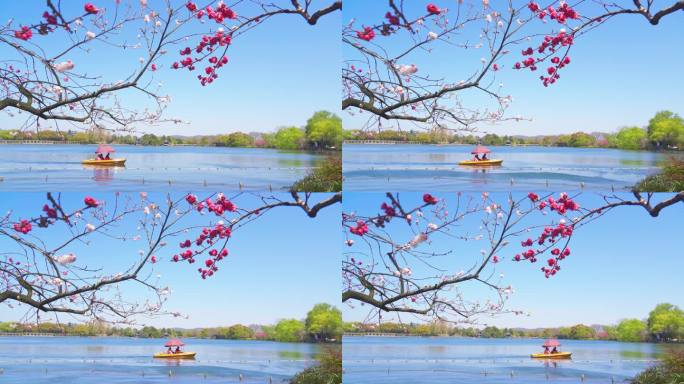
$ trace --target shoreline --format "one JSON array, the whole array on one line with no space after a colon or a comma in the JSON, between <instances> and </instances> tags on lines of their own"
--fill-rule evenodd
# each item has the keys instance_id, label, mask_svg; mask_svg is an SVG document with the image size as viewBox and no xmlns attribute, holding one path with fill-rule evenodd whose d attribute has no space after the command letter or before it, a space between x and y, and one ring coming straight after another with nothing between
<instances>
[{"instance_id":1,"label":"shoreline","mask_svg":"<svg viewBox=\"0 0 684 384\"><path fill-rule=\"evenodd\" d=\"M341 337L358 337L363 338L367 337L372 338L389 337L398 338L405 337L428 338L439 338L481 340L544 340L544 337L478 337L454 335L422 335L400 334L374 334L370 333L366 334L354 333L348 334L344 333ZM671 345L684 345L684 340L680 341L644 341L632 342L609 339L579 339L557 338L558 340L571 341L588 341L615 342L635 344L648 344Z\"/></svg>"},{"instance_id":2,"label":"shoreline","mask_svg":"<svg viewBox=\"0 0 684 384\"><path fill-rule=\"evenodd\" d=\"M42 333L38 334L26 333L22 334L0 333L0 340L4 337L27 337L31 338L36 337L53 337L57 338L62 337L87 338L118 339L165 340L173 336L155 338L151 337L126 336L118 335L80 335L58 334L54 334ZM309 342L305 341L299 342L287 342L274 340L258 339L238 339L216 338L188 337L183 337L183 339L196 340L212 340L235 341L246 341L263 342L298 344L321 345L341 345L340 341L332 342Z\"/></svg>"},{"instance_id":3,"label":"shoreline","mask_svg":"<svg viewBox=\"0 0 684 384\"><path fill-rule=\"evenodd\" d=\"M579 146L575 147L571 146L544 145L540 144L526 144L504 145L490 145L484 144L485 146L493 148L522 147L558 148L579 149L596 149L617 150L633 152L645 152L669 154L684 154L684 149L623 149L615 147L585 146ZM420 145L440 147L471 147L477 144L453 143L433 143L413 142L393 141L389 140L385 141L361 140L350 140L343 142L343 145L356 145L360 146L369 145L385 145L389 146L396 145Z\"/></svg>"},{"instance_id":4,"label":"shoreline","mask_svg":"<svg viewBox=\"0 0 684 384\"><path fill-rule=\"evenodd\" d=\"M330 154L341 153L341 150L335 149L320 149L316 150L302 149L282 149L271 147L241 146L210 145L192 144L179 144L157 145L150 145L123 143L115 143L108 143L106 144L127 147L150 147L154 148L171 147L189 147L212 148L229 148L252 149L266 149L292 152L313 153ZM34 145L59 146L74 145L87 146L98 145L99 143L72 142L64 141L34 140L0 140L0 145Z\"/></svg>"}]
</instances>

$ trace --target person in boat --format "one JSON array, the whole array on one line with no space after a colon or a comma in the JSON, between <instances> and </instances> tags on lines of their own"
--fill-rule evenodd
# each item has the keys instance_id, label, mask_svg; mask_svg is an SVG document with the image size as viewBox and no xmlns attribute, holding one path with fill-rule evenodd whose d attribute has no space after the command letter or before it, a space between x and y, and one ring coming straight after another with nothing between
<instances>
[{"instance_id":1,"label":"person in boat","mask_svg":"<svg viewBox=\"0 0 684 384\"><path fill-rule=\"evenodd\" d=\"M110 160L110 153L107 153L104 159L106 160Z\"/></svg>"},{"instance_id":2,"label":"person in boat","mask_svg":"<svg viewBox=\"0 0 684 384\"><path fill-rule=\"evenodd\" d=\"M171 347L168 347L167 351L165 352L168 354L172 354L173 352Z\"/></svg>"},{"instance_id":3,"label":"person in boat","mask_svg":"<svg viewBox=\"0 0 684 384\"><path fill-rule=\"evenodd\" d=\"M474 159L472 160L477 161L481 161L481 157L480 159L479 154L475 154L474 157Z\"/></svg>"},{"instance_id":4,"label":"person in boat","mask_svg":"<svg viewBox=\"0 0 684 384\"><path fill-rule=\"evenodd\" d=\"M544 348L544 354L548 354L550 353L549 348L550 347L546 346Z\"/></svg>"},{"instance_id":5,"label":"person in boat","mask_svg":"<svg viewBox=\"0 0 684 384\"><path fill-rule=\"evenodd\" d=\"M488 154L484 153L481 159L483 161L484 161L488 160L487 155Z\"/></svg>"},{"instance_id":6,"label":"person in boat","mask_svg":"<svg viewBox=\"0 0 684 384\"><path fill-rule=\"evenodd\" d=\"M181 353L180 346L176 346L176 348L174 352L173 352L174 354Z\"/></svg>"},{"instance_id":7,"label":"person in boat","mask_svg":"<svg viewBox=\"0 0 684 384\"><path fill-rule=\"evenodd\" d=\"M557 347L554 347L551 352L551 354L557 354L558 352Z\"/></svg>"},{"instance_id":8,"label":"person in boat","mask_svg":"<svg viewBox=\"0 0 684 384\"><path fill-rule=\"evenodd\" d=\"M105 159L102 154L103 153L98 153L97 158L97 160L103 160Z\"/></svg>"}]
</instances>

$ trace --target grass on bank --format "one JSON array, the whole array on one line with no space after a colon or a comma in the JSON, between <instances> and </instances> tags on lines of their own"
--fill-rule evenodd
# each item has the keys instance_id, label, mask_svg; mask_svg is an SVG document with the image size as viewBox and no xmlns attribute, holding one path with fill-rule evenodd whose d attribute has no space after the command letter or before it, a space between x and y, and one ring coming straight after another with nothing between
<instances>
[{"instance_id":1,"label":"grass on bank","mask_svg":"<svg viewBox=\"0 0 684 384\"><path fill-rule=\"evenodd\" d=\"M299 373L291 380L291 384L342 384L342 357L341 348L337 348L326 348L322 355L320 356L318 365L307 369Z\"/></svg>"},{"instance_id":2,"label":"grass on bank","mask_svg":"<svg viewBox=\"0 0 684 384\"><path fill-rule=\"evenodd\" d=\"M293 190L301 192L338 192L342 190L342 159L341 155L334 155L326 158L322 165L309 172L307 176L296 182L292 187Z\"/></svg>"},{"instance_id":3,"label":"grass on bank","mask_svg":"<svg viewBox=\"0 0 684 384\"><path fill-rule=\"evenodd\" d=\"M657 365L647 369L636 376L632 382L634 384L679 384L684 383L684 350L671 350L666 353L661 362Z\"/></svg>"},{"instance_id":4,"label":"grass on bank","mask_svg":"<svg viewBox=\"0 0 684 384\"><path fill-rule=\"evenodd\" d=\"M658 174L646 177L646 178L635 185L634 190L642 192L679 192L684 191L684 159L678 159L674 157L670 157L667 163Z\"/></svg>"}]
</instances>

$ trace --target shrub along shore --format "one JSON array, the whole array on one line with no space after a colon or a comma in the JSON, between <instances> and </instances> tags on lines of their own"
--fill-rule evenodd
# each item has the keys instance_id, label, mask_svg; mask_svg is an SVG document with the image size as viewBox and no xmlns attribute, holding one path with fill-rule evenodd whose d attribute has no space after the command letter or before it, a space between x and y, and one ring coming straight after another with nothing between
<instances>
[{"instance_id":1,"label":"shrub along shore","mask_svg":"<svg viewBox=\"0 0 684 384\"><path fill-rule=\"evenodd\" d=\"M397 131L393 130L371 131L361 131L357 130L345 132L345 137L350 140L376 140L430 144L456 144L473 145L478 144L494 146L507 145L532 145L558 147L607 148L614 148L630 150L684 150L684 119L675 113L668 111L660 111L651 119L646 127L631 126L621 128L618 132L610 133L599 132L591 133L579 131L569 134L532 136L487 134L482 136L476 136L472 134L464 135L456 133L447 129L435 129L428 131Z\"/></svg>"},{"instance_id":2,"label":"shrub along shore","mask_svg":"<svg viewBox=\"0 0 684 384\"><path fill-rule=\"evenodd\" d=\"M151 326L145 326L141 328L125 327L125 328L110 326L104 323L96 321L78 324L60 324L49 322L44 322L36 324L25 324L10 322L0 322L0 333L21 334L42 333L57 336L101 336L155 338L173 337L186 338L220 339L243 340L267 340L285 342L339 342L342 331L342 321L340 309L328 304L322 303L314 306L307 314L305 320L291 319L282 319L274 325L253 325L247 326L240 324L223 327L185 329L175 328L158 328Z\"/></svg>"},{"instance_id":3,"label":"shrub along shore","mask_svg":"<svg viewBox=\"0 0 684 384\"><path fill-rule=\"evenodd\" d=\"M656 342L679 343L684 342L684 312L678 307L668 303L657 304L646 320L634 319L624 319L614 326L598 325L590 326L582 324L566 327L529 329L515 328L500 328L493 326L489 326L482 329L457 327L445 322L437 321L425 324L403 324L390 322L377 324L345 323L344 327L345 333L380 334L388 334L410 336L450 336L492 338L551 338L585 340L612 340L628 342Z\"/></svg>"},{"instance_id":4,"label":"shrub along shore","mask_svg":"<svg viewBox=\"0 0 684 384\"><path fill-rule=\"evenodd\" d=\"M19 142L33 140L86 144L97 144L101 143L151 146L176 145L214 146L248 148L271 148L287 150L340 150L343 137L342 121L339 117L332 113L325 111L318 111L309 119L304 127L288 126L279 128L274 132L234 132L227 134L188 136L178 136L147 134L141 136L117 134L106 130L72 131L66 132L50 130L30 131L0 130L0 141Z\"/></svg>"}]
</instances>

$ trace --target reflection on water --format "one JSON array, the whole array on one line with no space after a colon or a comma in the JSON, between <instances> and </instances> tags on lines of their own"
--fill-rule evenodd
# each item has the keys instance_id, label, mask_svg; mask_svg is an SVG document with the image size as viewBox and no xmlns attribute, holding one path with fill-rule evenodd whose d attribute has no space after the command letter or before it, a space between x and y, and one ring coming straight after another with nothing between
<instances>
[{"instance_id":1,"label":"reflection on water","mask_svg":"<svg viewBox=\"0 0 684 384\"><path fill-rule=\"evenodd\" d=\"M668 155L652 152L594 148L529 147L490 147L494 153L493 157L504 159L503 164L497 167L476 167L458 166L459 161L471 158L470 147L457 145L442 146L426 145L344 145L343 152L343 166L346 190L384 191L389 190L459 190L463 191L487 189L491 191L518 189L559 190L571 190L586 189L590 190L627 189L646 176L658 170L658 164Z\"/></svg>"},{"instance_id":2,"label":"reflection on water","mask_svg":"<svg viewBox=\"0 0 684 384\"><path fill-rule=\"evenodd\" d=\"M279 166L284 167L301 167L305 165L305 164L302 160L298 159L279 159L278 162Z\"/></svg>"},{"instance_id":3,"label":"reflection on water","mask_svg":"<svg viewBox=\"0 0 684 384\"><path fill-rule=\"evenodd\" d=\"M92 154L93 146L89 145L0 145L0 190L25 190L42 191L49 189L90 190L94 185L116 191L165 190L170 185L180 189L194 189L205 188L214 190L218 188L234 190L239 189L285 189L307 174L324 156L313 153L274 150L270 149L214 147L150 147L117 145L117 155L127 159L125 167L83 166L81 161Z\"/></svg>"},{"instance_id":4,"label":"reflection on water","mask_svg":"<svg viewBox=\"0 0 684 384\"><path fill-rule=\"evenodd\" d=\"M278 351L278 356L283 359L302 359L305 355L300 352L296 351Z\"/></svg>"},{"instance_id":5,"label":"reflection on water","mask_svg":"<svg viewBox=\"0 0 684 384\"><path fill-rule=\"evenodd\" d=\"M283 383L300 371L314 364L314 358L321 348L317 345L250 341L185 339L186 350L197 352L197 359L156 359L151 356L161 350L165 340L160 339L52 337L0 337L0 382L12 384L37 383L44 384L67 383L90 384L113 383L195 383L199 382L206 383Z\"/></svg>"},{"instance_id":6,"label":"reflection on water","mask_svg":"<svg viewBox=\"0 0 684 384\"><path fill-rule=\"evenodd\" d=\"M125 168L126 167L111 166L87 165L83 165L83 168L87 170L92 170L93 178L98 185L106 185L113 180L116 172Z\"/></svg>"},{"instance_id":7,"label":"reflection on water","mask_svg":"<svg viewBox=\"0 0 684 384\"><path fill-rule=\"evenodd\" d=\"M589 383L602 383L619 382L629 379L653 363L661 349L659 345L644 343L622 343L606 341L563 340L564 350L572 352L572 359L562 360L532 359L529 354L538 352L543 340L533 339L494 339L395 337L345 337L343 343L345 377L344 382L361 384L380 383L394 384L423 383L480 383L537 384L553 382L560 383L577 383L583 381Z\"/></svg>"}]
</instances>

